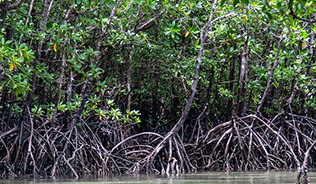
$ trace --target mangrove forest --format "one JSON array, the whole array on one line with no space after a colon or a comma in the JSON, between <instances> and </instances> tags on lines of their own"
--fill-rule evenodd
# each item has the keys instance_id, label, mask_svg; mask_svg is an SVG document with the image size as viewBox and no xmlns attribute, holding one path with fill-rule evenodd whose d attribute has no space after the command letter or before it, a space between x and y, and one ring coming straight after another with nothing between
<instances>
[{"instance_id":1,"label":"mangrove forest","mask_svg":"<svg viewBox=\"0 0 316 184\"><path fill-rule=\"evenodd\" d=\"M100 176L111 174L179 174L200 171L243 171L285 169L298 169L297 183L307 183L307 168L316 167L316 66L315 59L316 1L312 0L116 0L0 0L0 178L43 177L69 177L78 178L89 175Z\"/></svg>"}]
</instances>

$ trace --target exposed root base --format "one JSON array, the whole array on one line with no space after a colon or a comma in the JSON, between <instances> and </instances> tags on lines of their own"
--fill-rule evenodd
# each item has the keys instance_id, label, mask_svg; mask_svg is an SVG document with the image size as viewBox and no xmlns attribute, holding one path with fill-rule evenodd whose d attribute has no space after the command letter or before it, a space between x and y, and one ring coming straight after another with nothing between
<instances>
[{"instance_id":1,"label":"exposed root base","mask_svg":"<svg viewBox=\"0 0 316 184\"><path fill-rule=\"evenodd\" d=\"M263 169L284 169L299 168L298 182L307 181L307 174L303 171L308 167L314 167L312 159L315 154L315 139L316 121L308 118L291 114L290 119L285 119L282 113L270 120L263 119L255 115L251 115L243 117L235 117L230 121L215 126L211 129L203 133L206 128L198 124L199 130L192 130L181 137L177 134L168 137L152 132L144 132L130 136L126 135L127 129L119 125L115 127L106 124L90 125L84 123L80 126L66 127L49 122L31 121L25 121L13 127L1 126L0 143L0 169L1 177L9 177L13 178L25 176L45 177L72 176L76 178L88 174L100 175L126 173L144 173L177 174L202 170L245 171Z\"/></svg>"}]
</instances>

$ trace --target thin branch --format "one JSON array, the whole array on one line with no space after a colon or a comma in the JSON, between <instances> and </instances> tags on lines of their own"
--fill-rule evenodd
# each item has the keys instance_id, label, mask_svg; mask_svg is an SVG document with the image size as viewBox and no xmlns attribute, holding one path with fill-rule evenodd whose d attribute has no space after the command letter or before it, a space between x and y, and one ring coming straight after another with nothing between
<instances>
[{"instance_id":1,"label":"thin branch","mask_svg":"<svg viewBox=\"0 0 316 184\"><path fill-rule=\"evenodd\" d=\"M293 18L306 22L307 22L312 24L316 22L316 20L311 20L299 17L295 14L292 8L292 7L289 6L290 12L289 14L293 16Z\"/></svg>"},{"instance_id":2,"label":"thin branch","mask_svg":"<svg viewBox=\"0 0 316 184\"><path fill-rule=\"evenodd\" d=\"M16 2L12 4L11 3L8 7L8 10L12 10L17 8L23 3L24 3L25 0L20 0Z\"/></svg>"},{"instance_id":3,"label":"thin branch","mask_svg":"<svg viewBox=\"0 0 316 184\"><path fill-rule=\"evenodd\" d=\"M267 96L271 83L273 79L274 72L276 68L278 65L279 58L279 54L281 49L281 44L285 37L281 36L281 37L278 43L277 47L277 51L273 66L271 70L268 71L269 78L268 78L265 90L264 92L257 108L257 113L259 113L262 106ZM271 66L269 63L269 70L271 67Z\"/></svg>"},{"instance_id":4,"label":"thin branch","mask_svg":"<svg viewBox=\"0 0 316 184\"><path fill-rule=\"evenodd\" d=\"M158 18L163 15L166 11L167 10L164 10L162 11L156 16L143 23L139 26L135 28L134 32L136 33L143 30L147 29L153 25L153 22Z\"/></svg>"}]
</instances>

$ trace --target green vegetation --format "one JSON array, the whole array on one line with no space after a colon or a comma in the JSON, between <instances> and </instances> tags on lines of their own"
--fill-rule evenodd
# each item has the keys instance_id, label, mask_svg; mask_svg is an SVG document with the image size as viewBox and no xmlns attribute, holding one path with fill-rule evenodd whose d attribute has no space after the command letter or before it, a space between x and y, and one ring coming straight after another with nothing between
<instances>
[{"instance_id":1,"label":"green vegetation","mask_svg":"<svg viewBox=\"0 0 316 184\"><path fill-rule=\"evenodd\" d=\"M185 1L123 0L0 0L0 65L2 70L0 88L1 93L0 110L0 170L3 177L10 176L17 177L29 174L36 176L59 176L69 172L77 177L85 173L96 174L130 172L186 172L198 169L243 170L300 167L300 161L304 160L304 153L315 154L314 144L316 123L316 73L314 40L316 16L316 2L311 0L239 0L205 1L189 0ZM151 151L137 152L133 161L125 151L130 147L143 144L149 146ZM253 151L250 146L239 152L232 148L234 141L243 146L247 140L256 142L257 150ZM233 155L244 159L251 158L246 164L228 158ZM202 157L198 159L192 150L199 150ZM223 158L209 150L213 146ZM253 160L257 154L265 158ZM316 165L310 161L311 167ZM150 142L142 143L146 139Z\"/></svg>"}]
</instances>

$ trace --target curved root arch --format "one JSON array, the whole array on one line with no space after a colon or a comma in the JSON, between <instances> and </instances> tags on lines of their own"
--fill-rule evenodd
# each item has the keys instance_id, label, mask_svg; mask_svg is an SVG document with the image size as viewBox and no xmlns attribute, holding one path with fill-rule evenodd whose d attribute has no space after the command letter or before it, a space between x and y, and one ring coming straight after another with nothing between
<instances>
[{"instance_id":1,"label":"curved root arch","mask_svg":"<svg viewBox=\"0 0 316 184\"><path fill-rule=\"evenodd\" d=\"M55 124L51 122L29 121L22 121L20 125L0 134L0 147L4 150L0 165L1 177L8 176L16 177L24 175L45 176L70 176L77 177L87 174L93 174L102 175L110 173L138 173L142 172L167 174L189 172L197 170L244 170L295 168L299 168L298 178L304 178L306 174L306 168L316 166L312 159L316 157L316 121L307 117L291 114L281 114L270 120L265 119L256 115L250 115L243 117L235 117L230 121L215 126L205 134L199 133L191 135L190 130L180 137L177 133L171 136L148 132L141 133L122 139L113 139L109 133L112 129L105 130L100 128L99 124L91 125L84 123L80 126L66 127L62 124ZM196 138L190 142L190 137Z\"/></svg>"},{"instance_id":2,"label":"curved root arch","mask_svg":"<svg viewBox=\"0 0 316 184\"><path fill-rule=\"evenodd\" d=\"M150 154L163 138L161 135L153 132L144 132L126 138L119 143L115 146L109 151L108 156L109 156L106 161L106 165L111 168L114 167L120 172L124 171L127 173L140 173L144 167L144 163L143 160Z\"/></svg>"},{"instance_id":3,"label":"curved root arch","mask_svg":"<svg viewBox=\"0 0 316 184\"><path fill-rule=\"evenodd\" d=\"M270 121L264 120L255 115L246 116L242 118L236 117L232 120L218 125L209 131L200 140L197 149L193 148L189 149L190 159L198 164L198 168L216 170L248 170L265 169L296 168L300 166L306 152L309 154L309 148L314 147L315 127L316 121L297 116L289 120L281 120L280 114ZM313 162L309 161L310 165ZM312 152L310 154L316 154Z\"/></svg>"}]
</instances>

